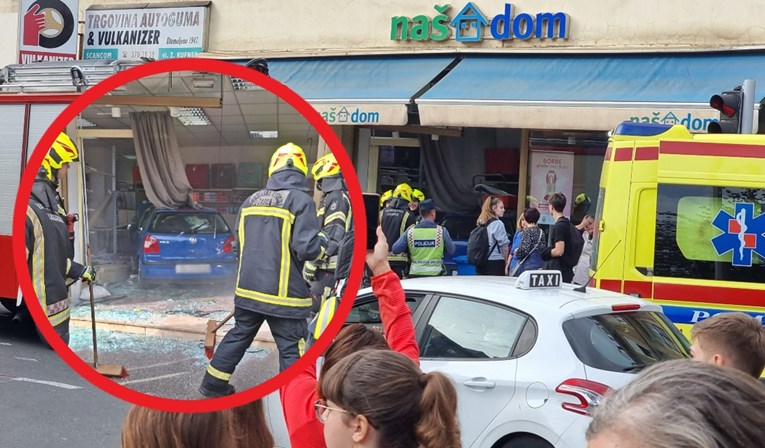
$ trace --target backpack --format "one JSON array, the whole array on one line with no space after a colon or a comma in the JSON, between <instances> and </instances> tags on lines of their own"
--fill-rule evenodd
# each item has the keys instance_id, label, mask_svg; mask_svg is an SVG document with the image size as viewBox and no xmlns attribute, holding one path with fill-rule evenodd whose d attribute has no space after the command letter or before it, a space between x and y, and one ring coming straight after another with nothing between
<instances>
[{"instance_id":1,"label":"backpack","mask_svg":"<svg viewBox=\"0 0 765 448\"><path fill-rule=\"evenodd\" d=\"M480 266L485 265L496 244L491 248L489 248L489 242L488 225L494 220L492 219L485 224L479 225L471 231L468 241L467 248L467 258L468 262L476 266Z\"/></svg>"},{"instance_id":2,"label":"backpack","mask_svg":"<svg viewBox=\"0 0 765 448\"><path fill-rule=\"evenodd\" d=\"M573 268L577 265L584 246L584 240L580 231L572 224L570 220L567 220L569 225L570 240L571 244L571 249L567 248L564 251L563 261L569 266Z\"/></svg>"}]
</instances>

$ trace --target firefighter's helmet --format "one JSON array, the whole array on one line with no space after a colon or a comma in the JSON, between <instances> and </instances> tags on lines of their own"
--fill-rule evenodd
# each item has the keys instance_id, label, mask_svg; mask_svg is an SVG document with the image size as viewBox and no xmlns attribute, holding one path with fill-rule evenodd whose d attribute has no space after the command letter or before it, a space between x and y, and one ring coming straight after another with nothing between
<instances>
[{"instance_id":1,"label":"firefighter's helmet","mask_svg":"<svg viewBox=\"0 0 765 448\"><path fill-rule=\"evenodd\" d=\"M74 162L79 160L79 151L67 134L61 132L56 139L43 159L42 166L45 169L48 180L53 180L53 172L61 168L66 163Z\"/></svg>"},{"instance_id":2,"label":"firefighter's helmet","mask_svg":"<svg viewBox=\"0 0 765 448\"><path fill-rule=\"evenodd\" d=\"M412 196L412 190L411 186L406 183L402 183L397 186L396 187L393 192L393 197L401 198L408 202L411 202Z\"/></svg>"},{"instance_id":3,"label":"firefighter's helmet","mask_svg":"<svg viewBox=\"0 0 765 448\"><path fill-rule=\"evenodd\" d=\"M423 192L418 189L414 189L412 192L412 199L421 202L425 200L425 196Z\"/></svg>"},{"instance_id":4,"label":"firefighter's helmet","mask_svg":"<svg viewBox=\"0 0 765 448\"><path fill-rule=\"evenodd\" d=\"M386 190L380 197L380 205L381 209L386 203L386 202L392 198L393 192L392 190Z\"/></svg>"},{"instance_id":5,"label":"firefighter's helmet","mask_svg":"<svg viewBox=\"0 0 765 448\"><path fill-rule=\"evenodd\" d=\"M312 174L315 180L319 181L324 178L341 175L340 167L334 155L330 152L318 159L314 164L312 168Z\"/></svg>"},{"instance_id":6,"label":"firefighter's helmet","mask_svg":"<svg viewBox=\"0 0 765 448\"><path fill-rule=\"evenodd\" d=\"M271 176L275 173L287 169L299 170L303 175L307 175L307 166L305 153L301 147L290 142L278 148L272 156L269 166L268 175Z\"/></svg>"}]
</instances>

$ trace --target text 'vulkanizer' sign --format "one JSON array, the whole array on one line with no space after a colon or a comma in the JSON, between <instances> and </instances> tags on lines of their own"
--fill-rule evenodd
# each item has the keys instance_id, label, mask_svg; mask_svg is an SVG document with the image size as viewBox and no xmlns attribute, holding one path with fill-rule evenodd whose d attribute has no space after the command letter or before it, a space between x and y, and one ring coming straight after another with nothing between
<instances>
[{"instance_id":1,"label":"text 'vulkanizer' sign","mask_svg":"<svg viewBox=\"0 0 765 448\"><path fill-rule=\"evenodd\" d=\"M148 7L137 9L90 9L86 11L83 59L136 59L142 57L156 59L164 59L193 56L205 50L207 7L180 7L154 8Z\"/></svg>"},{"instance_id":2,"label":"text 'vulkanizer' sign","mask_svg":"<svg viewBox=\"0 0 765 448\"><path fill-rule=\"evenodd\" d=\"M443 41L449 39L453 31L455 40L459 42L478 42L484 40L484 29L488 28L492 39L498 40L563 39L569 39L570 20L568 14L561 12L544 12L533 14L522 12L518 13L516 7L512 4L506 3L502 12L493 16L491 20L476 6L470 1L455 15L450 15L451 5L433 5L438 14L431 18L425 15L418 15L411 18L403 16L391 17L390 40Z\"/></svg>"}]
</instances>

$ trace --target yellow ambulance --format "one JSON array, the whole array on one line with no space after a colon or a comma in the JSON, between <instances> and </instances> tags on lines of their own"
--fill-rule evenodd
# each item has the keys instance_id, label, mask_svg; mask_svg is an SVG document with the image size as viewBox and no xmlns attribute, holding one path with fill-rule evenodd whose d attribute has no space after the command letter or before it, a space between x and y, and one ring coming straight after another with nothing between
<instances>
[{"instance_id":1,"label":"yellow ambulance","mask_svg":"<svg viewBox=\"0 0 765 448\"><path fill-rule=\"evenodd\" d=\"M688 338L693 324L714 314L726 311L744 311L761 321L765 315L765 135L700 134L692 135L685 127L678 125L623 123L612 133L603 166L596 215L596 225L590 271L590 285L653 300L662 305L665 313Z\"/></svg>"}]
</instances>

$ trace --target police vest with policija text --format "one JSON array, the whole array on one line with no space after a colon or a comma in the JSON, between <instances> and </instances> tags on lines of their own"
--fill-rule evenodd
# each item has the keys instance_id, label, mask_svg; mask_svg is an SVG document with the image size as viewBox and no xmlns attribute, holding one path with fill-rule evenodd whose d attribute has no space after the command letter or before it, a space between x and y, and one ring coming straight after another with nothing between
<instances>
[{"instance_id":1,"label":"police vest with policija text","mask_svg":"<svg viewBox=\"0 0 765 448\"><path fill-rule=\"evenodd\" d=\"M436 276L440 275L444 272L443 259L444 248L443 231L442 225L434 228L412 228L407 231L407 244L411 259L409 274L413 276Z\"/></svg>"}]
</instances>

